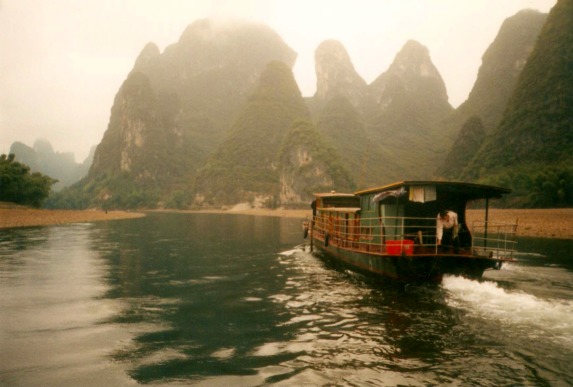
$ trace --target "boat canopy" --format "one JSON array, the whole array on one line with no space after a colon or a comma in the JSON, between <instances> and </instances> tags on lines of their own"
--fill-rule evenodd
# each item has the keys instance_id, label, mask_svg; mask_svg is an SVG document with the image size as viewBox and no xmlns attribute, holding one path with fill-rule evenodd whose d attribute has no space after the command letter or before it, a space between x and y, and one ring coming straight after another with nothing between
<instances>
[{"instance_id":1,"label":"boat canopy","mask_svg":"<svg viewBox=\"0 0 573 387\"><path fill-rule=\"evenodd\" d=\"M376 194L373 200L382 200L386 197L397 197L409 193L411 199L419 194L419 201L424 201L424 194L427 200L431 200L431 197L436 194L436 191L468 200L500 198L505 194L511 193L511 189L493 186L458 182L436 181L401 181L384 186L355 192L355 195L360 196Z\"/></svg>"}]
</instances>

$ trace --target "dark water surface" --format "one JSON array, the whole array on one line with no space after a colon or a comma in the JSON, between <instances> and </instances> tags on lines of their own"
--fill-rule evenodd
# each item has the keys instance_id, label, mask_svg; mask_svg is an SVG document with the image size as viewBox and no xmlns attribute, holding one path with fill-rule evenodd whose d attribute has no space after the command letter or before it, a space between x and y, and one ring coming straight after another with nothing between
<instances>
[{"instance_id":1,"label":"dark water surface","mask_svg":"<svg viewBox=\"0 0 573 387\"><path fill-rule=\"evenodd\" d=\"M302 242L301 220L233 215L191 214L150 214L146 218L91 224L0 230L0 386L127 386L132 385L269 386L573 386L573 241L523 238L519 242L519 262L487 274L482 282L447 276L440 286L389 286L348 272L336 270L297 246Z\"/></svg>"}]
</instances>

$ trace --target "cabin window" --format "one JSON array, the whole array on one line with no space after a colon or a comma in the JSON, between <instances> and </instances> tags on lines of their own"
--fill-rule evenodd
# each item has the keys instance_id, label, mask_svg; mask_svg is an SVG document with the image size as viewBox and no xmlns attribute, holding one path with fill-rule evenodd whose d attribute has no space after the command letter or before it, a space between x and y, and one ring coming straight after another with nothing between
<instances>
[{"instance_id":1,"label":"cabin window","mask_svg":"<svg viewBox=\"0 0 573 387\"><path fill-rule=\"evenodd\" d=\"M420 186L411 186L409 189L409 201L423 203L437 200L436 186L432 185L424 185Z\"/></svg>"}]
</instances>

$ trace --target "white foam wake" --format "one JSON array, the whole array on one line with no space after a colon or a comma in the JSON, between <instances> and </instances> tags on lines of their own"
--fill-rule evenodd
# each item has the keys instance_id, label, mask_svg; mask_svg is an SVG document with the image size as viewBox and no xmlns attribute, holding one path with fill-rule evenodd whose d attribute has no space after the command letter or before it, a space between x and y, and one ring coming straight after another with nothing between
<instances>
[{"instance_id":1,"label":"white foam wake","mask_svg":"<svg viewBox=\"0 0 573 387\"><path fill-rule=\"evenodd\" d=\"M478 282L459 277L448 277L444 278L442 285L448 292L447 302L454 307L463 309L474 315L490 319L495 319L504 324L520 327L535 335L542 334L553 338L558 341L565 341L573 345L573 301L561 299L541 299L530 294L518 291L513 292L499 287L496 283L488 281Z\"/></svg>"}]
</instances>

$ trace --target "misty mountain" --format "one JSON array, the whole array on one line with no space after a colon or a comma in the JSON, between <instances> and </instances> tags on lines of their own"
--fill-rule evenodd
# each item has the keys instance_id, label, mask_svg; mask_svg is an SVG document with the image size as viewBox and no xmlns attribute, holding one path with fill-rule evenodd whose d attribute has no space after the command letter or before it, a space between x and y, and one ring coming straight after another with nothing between
<instances>
[{"instance_id":1,"label":"misty mountain","mask_svg":"<svg viewBox=\"0 0 573 387\"><path fill-rule=\"evenodd\" d=\"M280 60L292 68L296 55L273 30L264 25L242 22L221 24L211 20L199 20L187 27L176 44L169 45L162 54L154 43L147 44L136 59L134 67L116 95L108 127L96 151L94 163L84 184L90 189L85 201L98 205L103 201L112 206L156 205L159 201L168 200L174 190L192 191L197 169L201 168L213 151L224 138L228 129L240 113L266 65L273 60Z\"/></svg>"},{"instance_id":2,"label":"misty mountain","mask_svg":"<svg viewBox=\"0 0 573 387\"><path fill-rule=\"evenodd\" d=\"M573 0L560 0L551 11L541 31L534 48L521 73L499 125L487 138L467 169L464 178L470 180L499 182L512 187L526 202L521 204L536 206L573 205L573 156L571 152L573 148L573 70Z\"/></svg>"},{"instance_id":3,"label":"misty mountain","mask_svg":"<svg viewBox=\"0 0 573 387\"><path fill-rule=\"evenodd\" d=\"M361 188L388 183L396 180L429 178L445 156L449 144L442 145L443 131L439 123L451 114L453 109L449 103L443 79L432 62L427 48L415 41L407 41L388 69L369 85L357 74L343 45L336 41L326 41L319 45L316 51L317 94L309 101L319 130L336 150Z\"/></svg>"},{"instance_id":4,"label":"misty mountain","mask_svg":"<svg viewBox=\"0 0 573 387\"><path fill-rule=\"evenodd\" d=\"M317 89L313 98L316 105L322 107L332 99L343 97L347 99L355 109L362 111L369 106L370 97L367 83L357 73L345 48L339 41L333 40L327 40L318 45L315 51L315 69L317 80Z\"/></svg>"},{"instance_id":5,"label":"misty mountain","mask_svg":"<svg viewBox=\"0 0 573 387\"><path fill-rule=\"evenodd\" d=\"M369 85L370 91L375 103L375 108L368 117L370 131L373 141L383 146L388 158L381 163L377 163L377 168L384 168L383 182L405 179L425 179L430 178L437 165L441 163L449 146L444 140L446 134L440 123L454 111L449 103L445 86L441 76L432 62L427 48L416 41L408 41L399 52L388 69Z\"/></svg>"},{"instance_id":6,"label":"misty mountain","mask_svg":"<svg viewBox=\"0 0 573 387\"><path fill-rule=\"evenodd\" d=\"M52 187L54 191L58 191L78 181L87 174L93 159L94 147L91 151L90 154L83 163L76 163L74 153L68 153L56 152L47 140L39 139L34 142L33 147L30 147L20 142L16 142L12 144L9 153L14 154L17 161L29 166L32 172L39 172L52 178L59 181Z\"/></svg>"},{"instance_id":7,"label":"misty mountain","mask_svg":"<svg viewBox=\"0 0 573 387\"><path fill-rule=\"evenodd\" d=\"M61 195L55 203L72 202L78 206L125 207L177 207L230 205L247 202L267 206L291 206L309 199L312 190L342 190L380 185L402 179L430 179L446 159L445 167L440 172L466 181L485 177L467 174L487 171L480 163L490 156L481 150L499 143L492 155L504 155L501 132L514 130L506 126L492 127L507 101L516 99L527 106L531 103L520 97L517 89L511 100L507 96L513 84L520 85L540 42L531 50L536 30L544 16L535 12L521 12L504 23L495 41L486 52L477 82L468 100L455 111L449 103L443 79L432 62L428 48L415 41L407 41L386 71L368 85L357 73L343 45L331 40L321 43L316 50L317 93L312 97L303 99L292 73L295 55L273 30L257 24L236 23L225 26L208 20L197 21L185 30L178 42L166 48L162 54L152 42L143 49L115 98L107 130L96 151L93 165L87 177ZM542 53L550 58L568 53L567 49ZM543 76L538 74L527 80L529 87ZM553 93L547 88L544 101L552 101ZM544 45L568 35L564 31L561 37L552 36ZM522 135L514 132L516 141ZM568 79L561 73L557 78ZM564 88L554 83L553 88Z\"/></svg>"},{"instance_id":8,"label":"misty mountain","mask_svg":"<svg viewBox=\"0 0 573 387\"><path fill-rule=\"evenodd\" d=\"M209 19L202 19L194 22L185 29L177 43L170 45L161 54L153 42L147 45L136 61L133 71L142 73L147 76L154 91L162 103L163 113L174 118L174 123L192 145L197 161L204 161L214 148L224 137L228 129L237 117L265 67L270 61L277 60L282 61L292 68L296 58L296 53L286 45L280 36L266 25L247 22L233 21L222 22Z\"/></svg>"}]
</instances>

